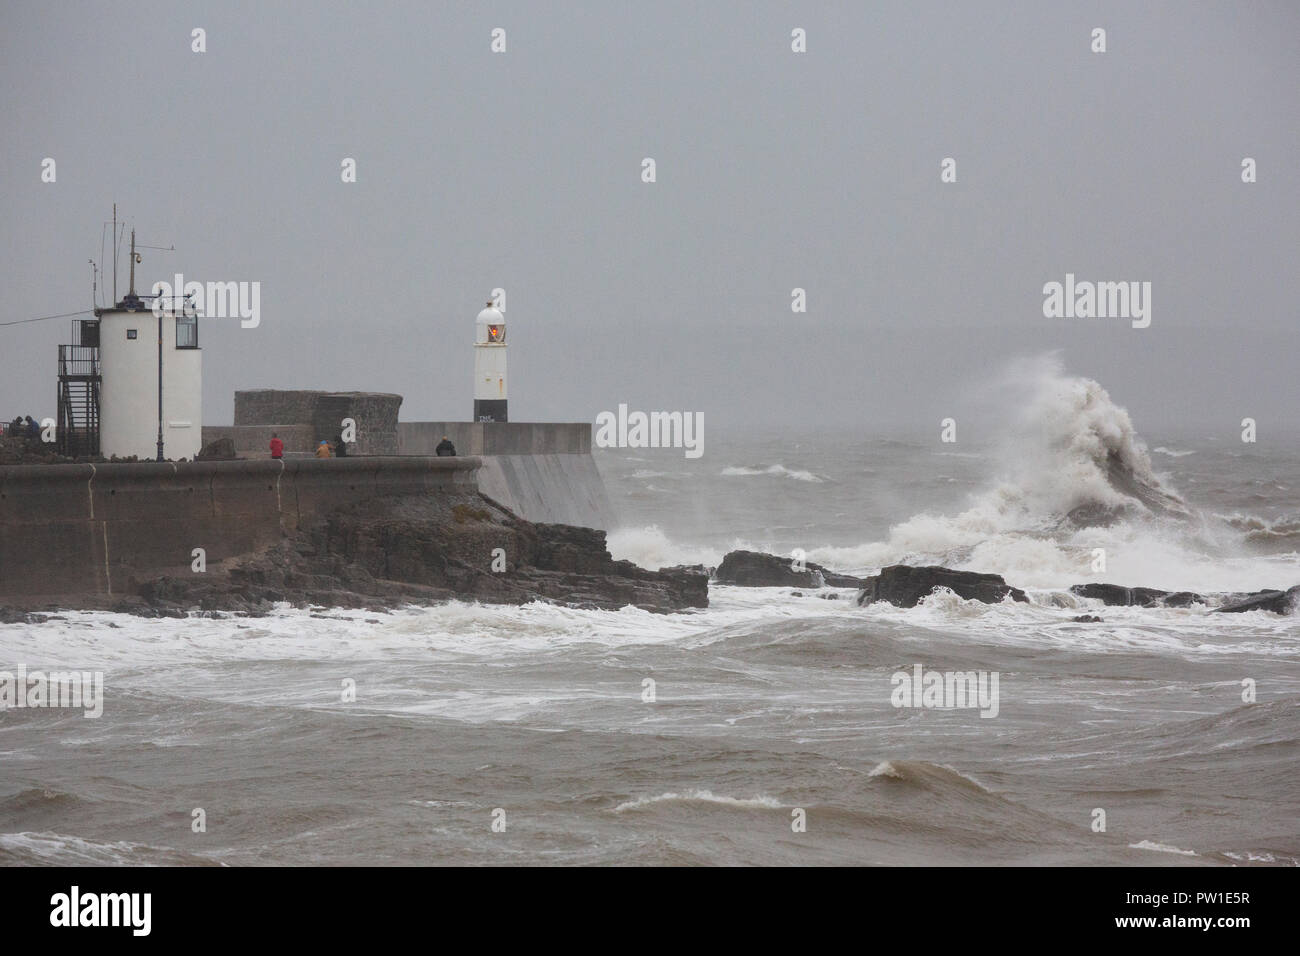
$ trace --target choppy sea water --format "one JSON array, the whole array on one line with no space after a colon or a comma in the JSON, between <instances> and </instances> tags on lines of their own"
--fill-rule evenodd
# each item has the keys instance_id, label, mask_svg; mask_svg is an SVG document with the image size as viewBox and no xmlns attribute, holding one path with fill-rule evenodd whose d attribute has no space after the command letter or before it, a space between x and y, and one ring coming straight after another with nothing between
<instances>
[{"instance_id":1,"label":"choppy sea water","mask_svg":"<svg viewBox=\"0 0 1300 956\"><path fill-rule=\"evenodd\" d=\"M652 566L718 559L733 546L792 553L844 570L868 572L896 560L999 572L1029 592L1031 603L987 606L939 593L915 609L854 605L853 592L713 587L710 609L673 615L457 604L388 613L284 609L264 619L151 620L76 611L40 625L0 625L0 665L105 671L105 711L97 720L63 709L0 712L0 864L1041 864L1296 865L1300 860L1300 618L1268 614L1212 615L1205 609L1106 608L1068 596L1065 586L1089 580L1206 591L1300 584L1300 455L1206 436L1138 441L1110 405L1076 419L1058 413L1041 453L844 435L710 440L702 459L667 449L604 450L597 458L624 526L609 537L613 553ZM1141 478L1177 493L1188 513L1174 518L1133 515L1099 527L1062 525L1063 512L1108 495L1089 466L1119 447ZM997 716L966 708L894 707L892 674L924 670L998 673ZM1096 548L1106 550L1107 573L1091 571ZM356 701L342 701L346 681L355 682Z\"/></svg>"}]
</instances>

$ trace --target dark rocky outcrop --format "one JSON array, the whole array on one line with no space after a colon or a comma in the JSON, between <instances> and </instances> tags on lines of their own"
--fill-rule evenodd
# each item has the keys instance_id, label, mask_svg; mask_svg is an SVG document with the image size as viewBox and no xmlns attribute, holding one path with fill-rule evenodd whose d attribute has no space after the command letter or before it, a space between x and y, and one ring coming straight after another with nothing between
<instances>
[{"instance_id":1,"label":"dark rocky outcrop","mask_svg":"<svg viewBox=\"0 0 1300 956\"><path fill-rule=\"evenodd\" d=\"M958 571L937 566L919 567L896 565L882 569L879 575L866 578L857 599L859 606L882 601L902 607L912 607L939 587L948 588L964 599L981 601L985 603L1000 603L1009 593L1016 602L1027 602L1028 598L1022 590L1009 586L1000 575Z\"/></svg>"},{"instance_id":2,"label":"dark rocky outcrop","mask_svg":"<svg viewBox=\"0 0 1300 956\"><path fill-rule=\"evenodd\" d=\"M409 603L424 604L456 598L494 603L520 604L538 600L596 609L615 609L629 605L660 612L707 606L707 575L700 569L645 570L627 561L614 561L605 548L605 532L572 526L536 524L522 520L482 495L379 498L338 510L273 547L211 566L202 574L162 576L140 582L133 597L122 599L114 609L149 615L172 615L192 610L263 614L277 601L338 607L388 607Z\"/></svg>"},{"instance_id":3,"label":"dark rocky outcrop","mask_svg":"<svg viewBox=\"0 0 1300 956\"><path fill-rule=\"evenodd\" d=\"M1103 618L1093 615L1081 615L1073 618L1071 620L1076 623L1103 623Z\"/></svg>"},{"instance_id":4,"label":"dark rocky outcrop","mask_svg":"<svg viewBox=\"0 0 1300 956\"><path fill-rule=\"evenodd\" d=\"M801 587L805 588L834 587L862 587L862 580L856 577L837 573L810 562L803 562L803 570L795 570L793 559L775 555L744 550L736 550L727 554L714 573L715 583L752 587Z\"/></svg>"},{"instance_id":5,"label":"dark rocky outcrop","mask_svg":"<svg viewBox=\"0 0 1300 956\"><path fill-rule=\"evenodd\" d=\"M1106 606L1143 606L1150 607L1159 606L1161 601L1171 592L1148 588L1132 588L1106 583L1089 583L1069 587L1070 592L1082 598L1101 600Z\"/></svg>"},{"instance_id":6,"label":"dark rocky outcrop","mask_svg":"<svg viewBox=\"0 0 1300 956\"><path fill-rule=\"evenodd\" d=\"M1238 597L1213 610L1219 613L1239 613L1255 610L1262 610L1280 614L1289 614L1295 607L1300 597L1300 585L1284 591L1268 590Z\"/></svg>"},{"instance_id":7,"label":"dark rocky outcrop","mask_svg":"<svg viewBox=\"0 0 1300 956\"><path fill-rule=\"evenodd\" d=\"M1102 583L1090 583L1070 586L1070 592L1080 597L1102 601L1106 606L1175 607L1184 608L1198 603L1203 604L1208 603L1202 595L1188 591L1171 592L1163 590L1143 587L1131 588L1118 585Z\"/></svg>"}]
</instances>

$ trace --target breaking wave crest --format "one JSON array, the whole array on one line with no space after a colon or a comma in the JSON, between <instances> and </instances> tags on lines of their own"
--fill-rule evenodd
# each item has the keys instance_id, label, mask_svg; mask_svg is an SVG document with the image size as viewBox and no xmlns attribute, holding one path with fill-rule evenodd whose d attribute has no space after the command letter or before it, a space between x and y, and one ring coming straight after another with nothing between
<instances>
[{"instance_id":1,"label":"breaking wave crest","mask_svg":"<svg viewBox=\"0 0 1300 956\"><path fill-rule=\"evenodd\" d=\"M999 573L1021 587L1060 587L1086 580L1118 580L1130 585L1207 590L1290 586L1295 567L1245 560L1251 551L1242 527L1197 513L1153 468L1150 454L1128 415L1095 380L1065 374L1058 357L1052 355L1015 363L998 390L1010 403L1012 425L998 455L994 481L971 497L968 509L953 516L923 512L892 526L887 539L859 546L809 550L810 559L837 569L868 572L890 564L937 564L964 570ZM1298 529L1285 524L1251 529L1257 538L1287 539ZM1104 573L1096 564L1104 553Z\"/></svg>"},{"instance_id":2,"label":"breaking wave crest","mask_svg":"<svg viewBox=\"0 0 1300 956\"><path fill-rule=\"evenodd\" d=\"M1200 514L1157 470L1129 415L1097 381L1066 373L1055 354L1015 362L992 388L1001 411L995 417L1008 423L994 454L979 455L987 460L986 482L957 514L922 511L891 525L886 537L851 546L802 545L809 559L843 573L870 574L889 564L931 565L1000 574L1019 587L1060 589L1079 582L1103 580L1134 586L1216 592L1290 587L1298 581L1296 552L1300 550L1300 518L1293 516L1267 521L1245 515ZM610 534L610 550L650 569L675 564L718 565L727 549L774 550L738 540L728 547L695 548L672 541L657 527L621 529ZM805 481L832 481L814 473L778 465L725 467L721 475L785 477ZM1166 461L1185 456L1183 451L1161 447Z\"/></svg>"},{"instance_id":3,"label":"breaking wave crest","mask_svg":"<svg viewBox=\"0 0 1300 956\"><path fill-rule=\"evenodd\" d=\"M820 483L827 479L806 470L791 469L779 463L764 467L730 466L723 469L720 474L727 477L770 476L784 477L795 480Z\"/></svg>"},{"instance_id":4,"label":"breaking wave crest","mask_svg":"<svg viewBox=\"0 0 1300 956\"><path fill-rule=\"evenodd\" d=\"M654 525L639 528L631 527L620 528L607 533L607 545L610 552L615 558L633 561L638 566L654 570L669 566L702 564L708 567L716 567L721 561L724 553L712 548L684 546L673 542L662 529ZM738 542L735 547L741 548L746 546Z\"/></svg>"},{"instance_id":5,"label":"breaking wave crest","mask_svg":"<svg viewBox=\"0 0 1300 956\"><path fill-rule=\"evenodd\" d=\"M640 798L624 802L612 809L616 813L650 808L663 804L704 804L743 809L780 809L784 805L773 798L761 795L750 798L739 798L715 794L708 790L689 790L681 792L668 792L655 796Z\"/></svg>"}]
</instances>

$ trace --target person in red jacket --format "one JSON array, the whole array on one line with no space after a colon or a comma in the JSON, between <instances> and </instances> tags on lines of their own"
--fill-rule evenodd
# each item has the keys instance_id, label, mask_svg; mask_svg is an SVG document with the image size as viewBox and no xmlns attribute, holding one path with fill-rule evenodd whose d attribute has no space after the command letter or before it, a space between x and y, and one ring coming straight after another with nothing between
<instances>
[{"instance_id":1,"label":"person in red jacket","mask_svg":"<svg viewBox=\"0 0 1300 956\"><path fill-rule=\"evenodd\" d=\"M278 438L278 434L273 433L270 443L270 451L272 459L282 459L283 455L283 441Z\"/></svg>"}]
</instances>

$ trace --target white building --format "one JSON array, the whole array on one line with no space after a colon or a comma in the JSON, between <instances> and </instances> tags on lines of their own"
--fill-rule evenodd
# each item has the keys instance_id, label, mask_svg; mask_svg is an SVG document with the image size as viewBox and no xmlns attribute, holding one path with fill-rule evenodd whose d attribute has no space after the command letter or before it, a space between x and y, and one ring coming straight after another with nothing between
<instances>
[{"instance_id":1,"label":"white building","mask_svg":"<svg viewBox=\"0 0 1300 956\"><path fill-rule=\"evenodd\" d=\"M202 448L201 353L198 340L198 319L192 307L174 309L167 303L160 320L143 301L130 294L116 308L95 310L99 321L100 406L100 453L105 457L133 455L150 461L158 456L160 352L158 327L161 323L161 394L163 453L166 459L194 458Z\"/></svg>"},{"instance_id":2,"label":"white building","mask_svg":"<svg viewBox=\"0 0 1300 956\"><path fill-rule=\"evenodd\" d=\"M202 447L202 375L197 312L191 304L138 297L135 291L135 238L132 232L130 292L112 307L94 309L95 319L78 322L77 344L60 347L58 440L64 453L138 458L144 460L194 458Z\"/></svg>"}]
</instances>

